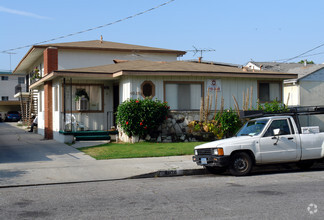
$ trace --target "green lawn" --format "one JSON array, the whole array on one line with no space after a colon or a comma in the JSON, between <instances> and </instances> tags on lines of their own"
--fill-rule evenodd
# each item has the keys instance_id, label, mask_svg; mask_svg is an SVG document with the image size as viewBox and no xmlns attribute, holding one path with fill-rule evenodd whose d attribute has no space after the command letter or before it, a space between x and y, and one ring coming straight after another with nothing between
<instances>
[{"instance_id":1,"label":"green lawn","mask_svg":"<svg viewBox=\"0 0 324 220\"><path fill-rule=\"evenodd\" d=\"M185 142L177 143L159 143L141 142L139 143L132 144L126 143L111 143L92 147L80 148L79 150L89 155L98 160L106 159L129 158L152 157L172 156L189 155L194 155L194 147L201 144L206 142L189 142L183 143Z\"/></svg>"}]
</instances>

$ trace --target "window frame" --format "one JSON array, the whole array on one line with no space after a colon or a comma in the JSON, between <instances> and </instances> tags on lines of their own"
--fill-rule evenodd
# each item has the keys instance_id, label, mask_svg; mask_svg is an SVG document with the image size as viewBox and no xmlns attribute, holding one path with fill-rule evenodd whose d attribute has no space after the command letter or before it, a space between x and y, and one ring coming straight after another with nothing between
<instances>
[{"instance_id":1,"label":"window frame","mask_svg":"<svg viewBox=\"0 0 324 220\"><path fill-rule=\"evenodd\" d=\"M101 110L75 110L69 111L71 110L66 110L66 113L103 113L104 111L104 84L84 84L72 83L72 86L96 86L101 87ZM61 112L64 112L64 107L65 109L64 102L64 95L65 91L64 90L64 86L62 82L61 87L62 88L61 91L62 91L61 98L61 103L62 109L61 107ZM66 87L70 87L71 85L70 83L66 83ZM67 101L69 101L69 99L67 96ZM75 102L74 99L73 102Z\"/></svg>"},{"instance_id":2,"label":"window frame","mask_svg":"<svg viewBox=\"0 0 324 220\"><path fill-rule=\"evenodd\" d=\"M9 76L1 76L1 80L4 81L8 81L9 80Z\"/></svg>"},{"instance_id":3,"label":"window frame","mask_svg":"<svg viewBox=\"0 0 324 220\"><path fill-rule=\"evenodd\" d=\"M292 130L291 126L287 118L283 119L278 119L272 120L269 124L269 125L266 129L263 135L261 136L265 138L266 137L272 137L275 135L267 135L268 130L270 129L272 124L276 121L286 121L287 123L287 125L289 129L289 134L281 134L278 136L287 135L292 135L293 131L292 133L293 129Z\"/></svg>"},{"instance_id":4,"label":"window frame","mask_svg":"<svg viewBox=\"0 0 324 220\"><path fill-rule=\"evenodd\" d=\"M257 83L258 94L257 92L258 97L257 97L259 101L259 103L266 103L271 102L274 100L264 101L260 100L260 84L263 83L268 83L270 87L271 82L272 83L278 83L279 85L279 90L280 90L279 92L280 100L276 100L279 102L282 102L283 98L283 88L282 81L274 80L270 81L266 80L258 80ZM271 92L270 89L269 92Z\"/></svg>"},{"instance_id":5,"label":"window frame","mask_svg":"<svg viewBox=\"0 0 324 220\"><path fill-rule=\"evenodd\" d=\"M205 82L203 81L163 81L163 101L166 102L166 84L197 84L201 85L201 98L203 98L203 102L204 102L205 86ZM174 109L170 109L173 111L198 111L200 110L200 106L199 109L192 109L184 110Z\"/></svg>"},{"instance_id":6,"label":"window frame","mask_svg":"<svg viewBox=\"0 0 324 220\"><path fill-rule=\"evenodd\" d=\"M9 101L9 96L1 96L1 101Z\"/></svg>"},{"instance_id":7,"label":"window frame","mask_svg":"<svg viewBox=\"0 0 324 220\"><path fill-rule=\"evenodd\" d=\"M18 77L18 84L25 84L25 77ZM21 79L23 79L23 83L20 82Z\"/></svg>"},{"instance_id":8,"label":"window frame","mask_svg":"<svg viewBox=\"0 0 324 220\"><path fill-rule=\"evenodd\" d=\"M144 98L149 97L153 97L151 98L155 97L155 85L152 81L148 80L144 81L141 85L141 96ZM150 84L152 87L152 95L150 96L145 96L144 93L144 88L142 88L146 85L144 84Z\"/></svg>"}]
</instances>

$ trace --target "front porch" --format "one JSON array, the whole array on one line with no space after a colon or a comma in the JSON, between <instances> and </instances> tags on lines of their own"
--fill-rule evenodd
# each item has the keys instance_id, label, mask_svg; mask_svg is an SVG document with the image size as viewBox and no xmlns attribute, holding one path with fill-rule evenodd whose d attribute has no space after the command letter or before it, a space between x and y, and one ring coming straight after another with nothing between
<instances>
[{"instance_id":1,"label":"front porch","mask_svg":"<svg viewBox=\"0 0 324 220\"><path fill-rule=\"evenodd\" d=\"M73 139L77 141L84 140L111 140L111 136L109 135L114 135L118 134L118 131L59 131L59 133L65 136L69 136L73 138Z\"/></svg>"}]
</instances>

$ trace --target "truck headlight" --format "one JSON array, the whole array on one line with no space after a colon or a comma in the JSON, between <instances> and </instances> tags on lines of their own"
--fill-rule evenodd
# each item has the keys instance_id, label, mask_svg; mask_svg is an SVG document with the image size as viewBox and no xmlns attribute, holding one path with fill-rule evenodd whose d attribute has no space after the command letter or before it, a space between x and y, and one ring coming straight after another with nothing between
<instances>
[{"instance_id":1,"label":"truck headlight","mask_svg":"<svg viewBox=\"0 0 324 220\"><path fill-rule=\"evenodd\" d=\"M198 155L198 151L196 150L194 150L195 155L197 156Z\"/></svg>"},{"instance_id":2,"label":"truck headlight","mask_svg":"<svg viewBox=\"0 0 324 220\"><path fill-rule=\"evenodd\" d=\"M220 156L224 155L224 153L223 148L217 148L213 149L213 154L216 155Z\"/></svg>"}]
</instances>

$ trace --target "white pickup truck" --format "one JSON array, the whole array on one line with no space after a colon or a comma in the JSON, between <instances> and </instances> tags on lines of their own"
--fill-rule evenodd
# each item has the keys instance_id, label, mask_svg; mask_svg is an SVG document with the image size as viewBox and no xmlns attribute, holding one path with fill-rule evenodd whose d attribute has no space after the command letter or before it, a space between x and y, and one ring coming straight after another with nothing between
<instances>
[{"instance_id":1,"label":"white pickup truck","mask_svg":"<svg viewBox=\"0 0 324 220\"><path fill-rule=\"evenodd\" d=\"M210 172L215 173L224 171L228 168L232 175L241 176L249 174L254 165L278 163L289 163L294 162L301 168L306 169L311 167L315 160L324 160L324 132L320 133L318 127L308 127L300 128L296 123L293 117L289 116L273 116L269 117L264 117L248 121L240 130L235 137L219 140L204 144L195 147L194 152L193 161L200 165L205 167Z\"/></svg>"}]
</instances>

